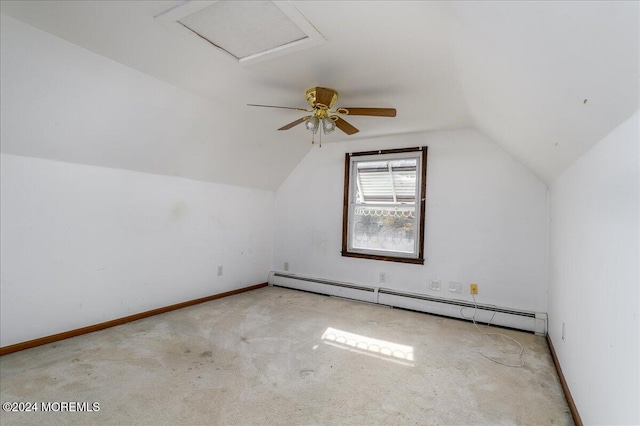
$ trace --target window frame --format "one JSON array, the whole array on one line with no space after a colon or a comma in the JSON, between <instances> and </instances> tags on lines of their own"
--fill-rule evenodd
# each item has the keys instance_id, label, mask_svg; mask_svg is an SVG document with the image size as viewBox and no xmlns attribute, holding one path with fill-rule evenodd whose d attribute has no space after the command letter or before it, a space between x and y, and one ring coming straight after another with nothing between
<instances>
[{"instance_id":1,"label":"window frame","mask_svg":"<svg viewBox=\"0 0 640 426\"><path fill-rule=\"evenodd\" d=\"M398 262L424 265L424 244L425 222L427 156L428 146L418 147L381 150L350 153L345 153L345 169L343 203L342 256L374 260ZM353 157L378 156L382 160L392 154L404 154L421 152L419 156L410 156L418 159L416 176L419 180L417 184L419 191L416 207L416 212L420 216L416 219L418 227L418 241L417 252L408 257L396 254L373 254L369 251L354 249L349 247L349 236L351 231L352 215L351 201L355 194L351 187L352 161Z\"/></svg>"}]
</instances>

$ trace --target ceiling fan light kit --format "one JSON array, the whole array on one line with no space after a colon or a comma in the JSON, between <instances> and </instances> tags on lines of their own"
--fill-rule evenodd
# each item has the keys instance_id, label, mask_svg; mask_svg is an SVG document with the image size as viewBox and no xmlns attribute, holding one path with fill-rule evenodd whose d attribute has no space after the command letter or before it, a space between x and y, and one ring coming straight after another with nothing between
<instances>
[{"instance_id":1,"label":"ceiling fan light kit","mask_svg":"<svg viewBox=\"0 0 640 426\"><path fill-rule=\"evenodd\" d=\"M336 127L335 122L332 118L328 117L326 117L322 119L322 123L323 131L325 134L329 134L333 132L334 132Z\"/></svg>"},{"instance_id":2,"label":"ceiling fan light kit","mask_svg":"<svg viewBox=\"0 0 640 426\"><path fill-rule=\"evenodd\" d=\"M322 125L322 133L329 134L335 131L336 127L348 135L356 134L359 130L343 119L340 115L344 116L349 115L384 117L396 117L396 108L371 108L355 107L351 108L341 107L336 109L332 109L338 98L338 92L334 89L319 87L313 87L306 91L306 99L312 109L266 105L249 104L247 105L252 106L299 110L312 113L312 115L303 117L280 128L277 130L287 130L304 122L305 128L311 132L314 136ZM315 143L314 138L311 143Z\"/></svg>"},{"instance_id":3,"label":"ceiling fan light kit","mask_svg":"<svg viewBox=\"0 0 640 426\"><path fill-rule=\"evenodd\" d=\"M305 124L306 129L310 131L314 134L318 132L319 126L319 118L315 116L308 118Z\"/></svg>"}]
</instances>

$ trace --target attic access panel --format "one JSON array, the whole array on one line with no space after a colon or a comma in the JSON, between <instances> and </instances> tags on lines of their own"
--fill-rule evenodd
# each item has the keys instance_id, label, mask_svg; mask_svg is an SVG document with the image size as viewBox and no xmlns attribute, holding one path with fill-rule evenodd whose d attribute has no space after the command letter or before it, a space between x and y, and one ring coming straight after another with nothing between
<instances>
[{"instance_id":1,"label":"attic access panel","mask_svg":"<svg viewBox=\"0 0 640 426\"><path fill-rule=\"evenodd\" d=\"M321 44L325 40L300 12L287 2L275 1L223 1L191 1L180 4L156 17L157 20L173 22L235 58L240 63L251 63Z\"/></svg>"}]
</instances>

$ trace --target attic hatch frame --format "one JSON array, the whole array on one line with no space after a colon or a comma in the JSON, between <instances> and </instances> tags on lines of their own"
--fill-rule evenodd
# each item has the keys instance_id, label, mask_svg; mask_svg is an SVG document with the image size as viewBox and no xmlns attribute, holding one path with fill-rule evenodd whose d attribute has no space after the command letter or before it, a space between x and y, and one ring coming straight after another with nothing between
<instances>
[{"instance_id":1,"label":"attic hatch frame","mask_svg":"<svg viewBox=\"0 0 640 426\"><path fill-rule=\"evenodd\" d=\"M257 53L239 58L178 21L224 0L187 0L177 2L174 6L154 16L155 20L169 25L181 31L186 32L229 56L241 65L249 65L273 58L303 50L323 44L327 41L320 33L305 17L302 13L287 1L271 1L271 3L281 10L287 18L293 22L307 37Z\"/></svg>"}]
</instances>

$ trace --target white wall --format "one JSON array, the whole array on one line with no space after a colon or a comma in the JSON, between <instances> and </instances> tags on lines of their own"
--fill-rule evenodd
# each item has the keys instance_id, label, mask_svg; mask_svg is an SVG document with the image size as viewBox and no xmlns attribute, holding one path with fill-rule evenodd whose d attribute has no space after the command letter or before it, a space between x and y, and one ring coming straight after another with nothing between
<instances>
[{"instance_id":1,"label":"white wall","mask_svg":"<svg viewBox=\"0 0 640 426\"><path fill-rule=\"evenodd\" d=\"M2 15L1 60L1 142L2 152L1 215L0 342L3 346L266 281L271 262L274 192L239 187L276 188L278 181L277 172L265 177L262 169L272 169L259 150L244 150L248 140L240 132L232 138L218 131L218 123L231 112L207 99L189 93ZM217 277L217 265L224 266L223 277Z\"/></svg>"},{"instance_id":2,"label":"white wall","mask_svg":"<svg viewBox=\"0 0 640 426\"><path fill-rule=\"evenodd\" d=\"M269 143L257 135L254 126L233 127L228 125L233 117L259 113L258 108L252 110L237 99L231 102L207 98L190 93L39 30L7 16L0 15L0 75L2 82L0 135L3 153L166 175L274 191L309 149L308 145L291 142ZM207 74L219 78L212 69ZM242 168L234 159L242 158Z\"/></svg>"},{"instance_id":3,"label":"white wall","mask_svg":"<svg viewBox=\"0 0 640 426\"><path fill-rule=\"evenodd\" d=\"M549 333L576 405L585 424L640 424L640 365L639 264L640 257L639 244L640 138L638 112L612 132L562 174L551 187ZM562 324L565 323L565 339L562 338Z\"/></svg>"},{"instance_id":4,"label":"white wall","mask_svg":"<svg viewBox=\"0 0 640 426\"><path fill-rule=\"evenodd\" d=\"M274 192L149 174L2 154L1 159L1 210L0 345L4 346L129 315L147 310L259 283L266 282L271 260ZM217 276L217 265L223 265L223 276Z\"/></svg>"},{"instance_id":5,"label":"white wall","mask_svg":"<svg viewBox=\"0 0 640 426\"><path fill-rule=\"evenodd\" d=\"M478 302L495 304L500 306L546 312L547 269L546 262L546 186L476 130L460 130L434 133L424 133L324 145L311 151L276 192L275 242L273 268L282 271L284 261L289 262L291 273L377 286L379 273L386 272L388 276L384 287L443 297L471 300L467 285L473 281L479 284ZM425 266L341 257L342 212L345 152L428 145L427 198L425 240ZM448 293L449 281L463 282L463 291L461 295ZM442 283L441 292L429 291L429 279L439 279Z\"/></svg>"}]
</instances>

